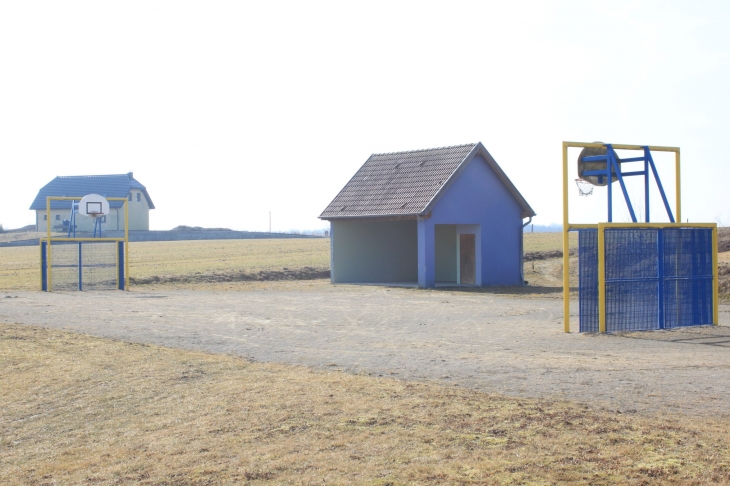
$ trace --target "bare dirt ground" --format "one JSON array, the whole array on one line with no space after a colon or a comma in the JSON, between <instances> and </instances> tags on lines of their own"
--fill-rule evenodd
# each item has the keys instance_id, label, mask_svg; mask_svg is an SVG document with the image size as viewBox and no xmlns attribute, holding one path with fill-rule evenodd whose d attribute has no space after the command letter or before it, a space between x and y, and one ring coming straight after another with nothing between
<instances>
[{"instance_id":1,"label":"bare dirt ground","mask_svg":"<svg viewBox=\"0 0 730 486\"><path fill-rule=\"evenodd\" d=\"M255 361L292 363L353 373L453 384L478 390L515 396L569 400L623 413L678 413L695 416L730 417L730 306L721 306L721 326L621 335L594 335L562 332L562 302L552 295L526 294L525 289L485 291L421 290L362 286L333 286L323 279L300 282L238 283L237 290L191 290L146 286L130 292L64 293L0 292L0 322L36 325L49 328L63 328L102 337L241 356Z\"/></svg>"}]
</instances>

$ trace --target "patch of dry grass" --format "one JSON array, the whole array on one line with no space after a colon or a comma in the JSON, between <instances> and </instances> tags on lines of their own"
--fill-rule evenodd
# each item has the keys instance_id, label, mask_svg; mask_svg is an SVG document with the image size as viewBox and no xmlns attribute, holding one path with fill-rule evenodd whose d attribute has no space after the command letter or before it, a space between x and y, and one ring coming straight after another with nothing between
<instances>
[{"instance_id":1,"label":"patch of dry grass","mask_svg":"<svg viewBox=\"0 0 730 486\"><path fill-rule=\"evenodd\" d=\"M24 240L44 238L47 236L46 230L38 232L34 231L14 231L0 232L0 242L11 242L15 241ZM66 236L66 234L53 231L51 236Z\"/></svg>"},{"instance_id":2,"label":"patch of dry grass","mask_svg":"<svg viewBox=\"0 0 730 486\"><path fill-rule=\"evenodd\" d=\"M40 279L40 255L38 246L30 247L10 247L0 248L0 290L35 290L40 288L39 277Z\"/></svg>"},{"instance_id":3,"label":"patch of dry grass","mask_svg":"<svg viewBox=\"0 0 730 486\"><path fill-rule=\"evenodd\" d=\"M525 229L523 244L525 253L536 252L558 251L562 251L562 232L552 232L530 233ZM577 248L578 240L578 232L569 232L569 246L572 248Z\"/></svg>"},{"instance_id":4,"label":"patch of dry grass","mask_svg":"<svg viewBox=\"0 0 730 486\"><path fill-rule=\"evenodd\" d=\"M420 384L281 365L249 363L239 358L117 342L59 331L0 324L0 390L4 401L0 413L0 484L116 484L125 483L164 484L278 483L395 484L458 483L652 483L696 484L730 482L730 439L727 424L705 420L639 417L594 411L578 405L552 401L505 398L441 385Z\"/></svg>"},{"instance_id":5,"label":"patch of dry grass","mask_svg":"<svg viewBox=\"0 0 730 486\"><path fill-rule=\"evenodd\" d=\"M295 269L304 267L329 268L329 239L274 239L240 240L179 241L165 242L142 242L130 243L130 264L134 277L142 278L152 276L174 275L234 271L242 271L250 273L269 270Z\"/></svg>"}]
</instances>

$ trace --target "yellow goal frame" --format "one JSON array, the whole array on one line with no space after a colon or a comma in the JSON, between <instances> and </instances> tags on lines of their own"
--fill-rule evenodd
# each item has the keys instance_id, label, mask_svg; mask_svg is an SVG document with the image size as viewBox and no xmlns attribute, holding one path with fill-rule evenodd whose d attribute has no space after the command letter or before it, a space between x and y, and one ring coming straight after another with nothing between
<instances>
[{"instance_id":1,"label":"yellow goal frame","mask_svg":"<svg viewBox=\"0 0 730 486\"><path fill-rule=\"evenodd\" d=\"M47 244L47 255L48 269L46 286L48 292L52 292L52 272L51 257L52 247L51 242L56 242L111 241L124 243L124 290L129 290L129 229L128 198L106 198L107 201L118 201L123 202L124 210L124 237L113 238L84 238L52 237L51 201L80 201L84 196L73 197L47 196L46 201L47 229L47 234L46 238L41 238L39 242L42 253L43 241L45 240ZM40 288L43 289L43 283L42 254L41 255ZM116 257L117 267L119 266L119 258Z\"/></svg>"},{"instance_id":2,"label":"yellow goal frame","mask_svg":"<svg viewBox=\"0 0 730 486\"><path fill-rule=\"evenodd\" d=\"M680 147L648 146L649 150L655 152L673 152L675 156L675 188L676 194L675 211L677 223L608 223L586 224L571 224L569 214L569 183L568 148L604 147L604 143L563 142L562 144L563 170L563 295L564 332L570 333L570 272L569 231L574 230L592 228L598 229L598 250L599 332L606 333L605 294L605 270L604 229L609 228L708 228L712 229L713 296L713 325L717 326L719 322L719 307L718 236L716 223L681 223L681 188L680 165ZM635 145L611 144L614 150L644 150L645 146Z\"/></svg>"}]
</instances>

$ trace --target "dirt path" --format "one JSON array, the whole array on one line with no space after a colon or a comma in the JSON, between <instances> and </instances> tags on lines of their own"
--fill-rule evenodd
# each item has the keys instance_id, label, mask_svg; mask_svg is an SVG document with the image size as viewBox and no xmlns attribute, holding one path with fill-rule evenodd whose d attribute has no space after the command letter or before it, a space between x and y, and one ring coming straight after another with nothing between
<instances>
[{"instance_id":1,"label":"dirt path","mask_svg":"<svg viewBox=\"0 0 730 486\"><path fill-rule=\"evenodd\" d=\"M354 286L333 286L321 281L235 291L168 290L94 293L60 293L22 292L0 293L0 321L72 329L89 334L137 342L239 355L258 361L277 361L357 373L393 376L411 380L435 380L507 395L568 399L629 413L676 412L693 415L713 414L730 415L730 306L721 306L721 327L635 334L627 336L563 334L561 299L479 293Z\"/></svg>"}]
</instances>

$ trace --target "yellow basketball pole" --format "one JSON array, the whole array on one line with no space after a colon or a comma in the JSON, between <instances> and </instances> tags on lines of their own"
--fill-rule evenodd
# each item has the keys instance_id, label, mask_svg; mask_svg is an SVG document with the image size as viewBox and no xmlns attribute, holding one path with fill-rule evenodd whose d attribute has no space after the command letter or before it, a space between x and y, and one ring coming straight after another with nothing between
<instances>
[{"instance_id":1,"label":"yellow basketball pole","mask_svg":"<svg viewBox=\"0 0 730 486\"><path fill-rule=\"evenodd\" d=\"M563 141L562 153L563 157L563 252L563 282L564 332L570 333L570 287L569 272L570 268L569 257L569 215L568 202L569 198L568 191L568 145Z\"/></svg>"},{"instance_id":2,"label":"yellow basketball pole","mask_svg":"<svg viewBox=\"0 0 730 486\"><path fill-rule=\"evenodd\" d=\"M681 187L680 164L680 150L678 147L675 152L675 169L676 201L676 223L682 223L681 210Z\"/></svg>"},{"instance_id":3,"label":"yellow basketball pole","mask_svg":"<svg viewBox=\"0 0 730 486\"><path fill-rule=\"evenodd\" d=\"M598 290L599 330L600 333L606 333L606 303L605 266L605 255L604 224L600 223L598 226Z\"/></svg>"},{"instance_id":4,"label":"yellow basketball pole","mask_svg":"<svg viewBox=\"0 0 730 486\"><path fill-rule=\"evenodd\" d=\"M125 259L124 266L125 264L125 291L129 291L129 283L130 279L129 274L129 248L128 211L128 202L125 197L124 205L125 211L124 210L125 218L125 251L124 255Z\"/></svg>"},{"instance_id":5,"label":"yellow basketball pole","mask_svg":"<svg viewBox=\"0 0 730 486\"><path fill-rule=\"evenodd\" d=\"M717 226L716 223L712 229L712 254L713 276L713 325L718 326L719 324L719 279L718 256L718 233Z\"/></svg>"}]
</instances>

